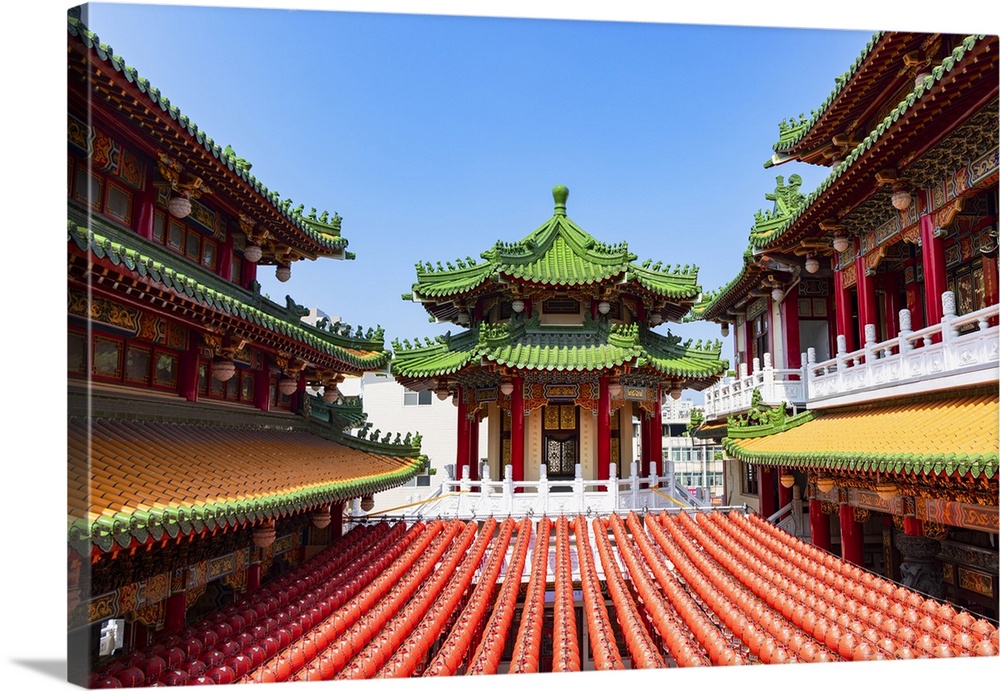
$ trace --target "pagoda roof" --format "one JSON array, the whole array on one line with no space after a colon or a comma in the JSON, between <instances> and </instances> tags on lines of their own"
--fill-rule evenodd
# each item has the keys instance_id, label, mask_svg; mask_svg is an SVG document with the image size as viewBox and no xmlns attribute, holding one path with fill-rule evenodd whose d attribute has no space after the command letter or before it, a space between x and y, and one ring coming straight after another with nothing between
<instances>
[{"instance_id":1,"label":"pagoda roof","mask_svg":"<svg viewBox=\"0 0 1000 691\"><path fill-rule=\"evenodd\" d=\"M360 373L381 368L389 362L392 354L385 349L381 330L371 330L365 335L351 335L312 326L301 321L301 310L288 298L290 305L284 309L259 295L248 292L195 265L183 261L178 256L134 233L121 231L97 218L91 219L90 225L81 225L79 220L69 218L66 237L69 242L71 279L76 275L81 282L91 282L94 268L114 273L118 284L133 282L146 293L161 292L164 300L184 302L198 312L199 324L212 323L225 327L230 334L292 353L318 366L335 369L341 373ZM97 288L104 282L98 277Z\"/></svg>"},{"instance_id":2,"label":"pagoda roof","mask_svg":"<svg viewBox=\"0 0 1000 691\"><path fill-rule=\"evenodd\" d=\"M424 345L393 342L392 373L403 383L419 386L421 379L424 387L432 385L436 378L479 367L557 372L579 372L607 370L627 366L633 369L645 369L664 378L684 379L692 388L704 388L728 368L728 362L720 359L721 343L681 343L680 337L669 334L664 336L637 324L611 324L606 320L587 320L583 327L541 326L536 321L519 318L496 324L481 324L454 336L448 334Z\"/></svg>"},{"instance_id":3,"label":"pagoda roof","mask_svg":"<svg viewBox=\"0 0 1000 691\"><path fill-rule=\"evenodd\" d=\"M422 302L435 317L448 312L440 306L457 298L486 292L498 286L510 290L505 284L516 283L537 287L562 289L585 288L614 282L620 290L624 283L640 294L663 298L678 304L665 309L666 318L679 319L687 310L687 304L696 299L700 291L697 281L697 267L661 267L663 262L635 264L636 255L630 252L625 242L613 245L600 242L566 216L567 188L557 185L553 191L555 210L551 218L518 242L499 242L480 255L484 263L469 257L443 266L420 262L416 263L417 281L404 299Z\"/></svg>"},{"instance_id":4,"label":"pagoda roof","mask_svg":"<svg viewBox=\"0 0 1000 691\"><path fill-rule=\"evenodd\" d=\"M317 217L315 208L307 215L303 213L304 205L294 207L291 199L282 199L278 192L270 189L250 173L251 164L236 155L230 146L221 147L134 68L130 66L76 17L68 16L69 62L69 83L72 91L74 84L84 88L88 106L101 104L131 121L133 128L149 142L149 155L162 154L181 165L190 176L198 178L217 200L235 216L245 214L255 221L255 232L267 231L270 245L281 251L291 252L295 258L314 258L354 259L353 253L344 251L349 241L341 235L341 218L335 212L332 217L325 211Z\"/></svg>"},{"instance_id":5,"label":"pagoda roof","mask_svg":"<svg viewBox=\"0 0 1000 691\"><path fill-rule=\"evenodd\" d=\"M340 443L307 432L273 425L236 426L70 416L68 428L69 541L74 548L87 555L94 546L104 552L148 539L159 540L165 531L170 538L259 522L319 508L325 505L402 485L424 468L418 446L388 444L345 436Z\"/></svg>"},{"instance_id":6,"label":"pagoda roof","mask_svg":"<svg viewBox=\"0 0 1000 691\"><path fill-rule=\"evenodd\" d=\"M846 199L872 195L875 170L894 169L902 148L909 145L911 137L898 136L899 132L908 130L928 141L935 141L959 125L975 105L983 105L997 93L997 37L979 34L967 37L918 84L914 86L845 159L835 166L828 177L781 223L773 226L756 227L750 236L750 246L758 251L773 248L781 243L797 242L806 232L814 232L815 225L828 217L842 217ZM984 84L981 89L972 88L977 82ZM944 108L955 117L943 114ZM947 89L947 98L939 97ZM837 209L832 208L836 199Z\"/></svg>"},{"instance_id":7,"label":"pagoda roof","mask_svg":"<svg viewBox=\"0 0 1000 691\"><path fill-rule=\"evenodd\" d=\"M902 68L906 59L917 52L938 35L919 33L893 32L875 32L859 55L844 73L836 77L834 89L807 120L804 116L784 120L779 126L780 139L772 146L776 154L765 163L765 168L792 160L802 160L810 163L830 165L833 159L831 153L840 148L834 141L835 136L849 142L859 123L867 120L884 99L902 86L907 74Z\"/></svg>"},{"instance_id":8,"label":"pagoda roof","mask_svg":"<svg viewBox=\"0 0 1000 691\"><path fill-rule=\"evenodd\" d=\"M967 475L993 478L997 476L1000 435L998 431L998 394L995 388L987 392L955 393L916 400L896 401L828 411L807 412L786 420L780 411L764 417L762 425L739 426L745 421L731 419L724 445L729 454L742 460L759 464L857 472L935 476Z\"/></svg>"}]
</instances>

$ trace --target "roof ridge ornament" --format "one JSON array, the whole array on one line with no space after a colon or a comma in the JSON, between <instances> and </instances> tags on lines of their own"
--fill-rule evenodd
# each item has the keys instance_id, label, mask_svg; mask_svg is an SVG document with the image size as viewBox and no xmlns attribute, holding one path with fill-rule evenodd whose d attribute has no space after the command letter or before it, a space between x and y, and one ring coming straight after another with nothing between
<instances>
[{"instance_id":1,"label":"roof ridge ornament","mask_svg":"<svg viewBox=\"0 0 1000 691\"><path fill-rule=\"evenodd\" d=\"M569 192L568 188L563 185L557 185L552 189L552 194L554 202L554 215L561 216L566 216L566 203L568 198Z\"/></svg>"}]
</instances>

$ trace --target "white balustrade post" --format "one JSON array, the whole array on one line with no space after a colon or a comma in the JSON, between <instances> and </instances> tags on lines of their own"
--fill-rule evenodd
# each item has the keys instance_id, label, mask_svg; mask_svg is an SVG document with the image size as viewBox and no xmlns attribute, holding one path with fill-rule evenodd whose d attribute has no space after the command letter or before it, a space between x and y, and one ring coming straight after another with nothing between
<instances>
[{"instance_id":1,"label":"white balustrade post","mask_svg":"<svg viewBox=\"0 0 1000 691\"><path fill-rule=\"evenodd\" d=\"M618 509L619 489L616 463L609 463L609 482L608 491L610 499L611 509L617 511Z\"/></svg>"},{"instance_id":2,"label":"white balustrade post","mask_svg":"<svg viewBox=\"0 0 1000 691\"><path fill-rule=\"evenodd\" d=\"M543 514L548 514L549 490L549 484L547 476L547 467L544 463L539 466L538 504Z\"/></svg>"},{"instance_id":3,"label":"white balustrade post","mask_svg":"<svg viewBox=\"0 0 1000 691\"><path fill-rule=\"evenodd\" d=\"M485 496L489 496L494 492L490 480L490 469L488 463L484 463L481 468L480 476L481 480L481 493Z\"/></svg>"},{"instance_id":4,"label":"white balustrade post","mask_svg":"<svg viewBox=\"0 0 1000 691\"><path fill-rule=\"evenodd\" d=\"M772 357L770 353L763 353L763 364L762 377L761 381L763 390L764 400L770 403L776 401L776 397L774 383L774 370L772 362Z\"/></svg>"},{"instance_id":5,"label":"white balustrade post","mask_svg":"<svg viewBox=\"0 0 1000 691\"><path fill-rule=\"evenodd\" d=\"M630 488L632 507L634 510L638 505L638 492L639 488L638 465L634 460L630 465Z\"/></svg>"},{"instance_id":6,"label":"white balustrade post","mask_svg":"<svg viewBox=\"0 0 1000 691\"><path fill-rule=\"evenodd\" d=\"M584 513L585 501L584 483L582 476L582 465L578 463L575 466L575 474L573 484L573 490L577 503L577 508L580 513Z\"/></svg>"},{"instance_id":7,"label":"white balustrade post","mask_svg":"<svg viewBox=\"0 0 1000 691\"><path fill-rule=\"evenodd\" d=\"M945 291L941 297L942 306L941 335L943 345L942 350L945 367L949 369L953 368L956 364L950 343L951 340L959 335L957 331L951 327L951 323L957 314L955 295L953 291Z\"/></svg>"},{"instance_id":8,"label":"white balustrade post","mask_svg":"<svg viewBox=\"0 0 1000 691\"><path fill-rule=\"evenodd\" d=\"M871 386L874 382L874 375L872 367L876 358L876 353L875 349L876 341L876 328L874 324L866 324L864 328L864 337L865 341L864 345L865 379L865 386Z\"/></svg>"},{"instance_id":9,"label":"white balustrade post","mask_svg":"<svg viewBox=\"0 0 1000 691\"><path fill-rule=\"evenodd\" d=\"M508 464L504 468L503 494L504 502L508 515L513 514L514 496L514 491L512 465Z\"/></svg>"},{"instance_id":10,"label":"white balustrade post","mask_svg":"<svg viewBox=\"0 0 1000 691\"><path fill-rule=\"evenodd\" d=\"M459 516L464 516L466 512L468 501L467 499L471 484L470 475L470 466L463 466L459 486L459 495L457 512Z\"/></svg>"},{"instance_id":11,"label":"white balustrade post","mask_svg":"<svg viewBox=\"0 0 1000 691\"><path fill-rule=\"evenodd\" d=\"M914 347L908 339L912 331L911 313L909 309L901 309L899 312L899 327L900 349L901 353L911 350Z\"/></svg>"},{"instance_id":12,"label":"white balustrade post","mask_svg":"<svg viewBox=\"0 0 1000 691\"><path fill-rule=\"evenodd\" d=\"M836 366L837 374L837 391L841 393L844 389L844 370L847 364L847 353L846 336L842 335L837 335L837 342Z\"/></svg>"},{"instance_id":13,"label":"white balustrade post","mask_svg":"<svg viewBox=\"0 0 1000 691\"><path fill-rule=\"evenodd\" d=\"M649 465L650 471L649 479L650 495L650 499L652 503L652 508L657 508L657 503L659 499L659 495L653 490L659 485L658 470L657 464L655 461L651 461Z\"/></svg>"}]
</instances>

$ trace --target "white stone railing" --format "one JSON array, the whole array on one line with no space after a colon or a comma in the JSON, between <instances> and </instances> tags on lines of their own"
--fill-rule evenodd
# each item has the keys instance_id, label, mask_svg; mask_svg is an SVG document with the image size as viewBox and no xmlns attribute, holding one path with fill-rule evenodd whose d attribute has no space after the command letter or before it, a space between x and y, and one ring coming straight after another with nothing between
<instances>
[{"instance_id":1,"label":"white stone railing","mask_svg":"<svg viewBox=\"0 0 1000 691\"><path fill-rule=\"evenodd\" d=\"M505 466L503 480L470 480L467 473L459 480L448 480L442 483L440 495L413 508L403 517L415 519L458 518L468 520L490 516L505 517L576 515L606 515L613 512L711 507L710 500L700 498L669 476L658 476L655 462L650 462L650 475L643 477L638 476L638 463L632 463L629 478L618 478L616 464L610 464L610 478L606 480L588 480L583 478L581 464L576 465L574 479L548 480L545 466L540 466L540 480L513 481L511 465ZM483 476L489 477L489 467L484 465ZM361 519L365 514L359 511L352 516Z\"/></svg>"},{"instance_id":2,"label":"white stone railing","mask_svg":"<svg viewBox=\"0 0 1000 691\"><path fill-rule=\"evenodd\" d=\"M816 363L813 348L806 353L804 373L807 384L809 408L819 408L910 393L917 393L998 381L1000 358L1000 326L995 325L1000 313L1000 305L993 305L965 315L956 316L954 294L949 291L942 295L943 315L941 322L915 331L910 330L910 312L905 309L899 312L900 333L896 338L875 342L875 325L865 325L865 346L852 352L846 352L846 340L842 334L837 337L836 357Z\"/></svg>"},{"instance_id":3,"label":"white stone railing","mask_svg":"<svg viewBox=\"0 0 1000 691\"><path fill-rule=\"evenodd\" d=\"M778 405L786 402L796 409L805 405L805 388L802 379L803 369L778 369L773 367L770 354L766 352L763 357L763 368L758 357L752 360L752 371L749 372L745 363L740 363L737 377L726 377L721 381L704 391L704 412L706 420L714 420L723 419L733 414L744 412L751 407L753 392L759 388L763 402L769 405Z\"/></svg>"}]
</instances>

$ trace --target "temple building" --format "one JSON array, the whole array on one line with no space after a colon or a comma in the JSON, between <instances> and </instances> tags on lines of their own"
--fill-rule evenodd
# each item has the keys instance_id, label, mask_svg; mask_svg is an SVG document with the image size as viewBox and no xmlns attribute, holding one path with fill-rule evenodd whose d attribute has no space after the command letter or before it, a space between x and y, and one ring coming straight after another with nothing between
<instances>
[{"instance_id":1,"label":"temple building","mask_svg":"<svg viewBox=\"0 0 1000 691\"><path fill-rule=\"evenodd\" d=\"M295 261L351 258L338 215L303 213L250 175L250 165L216 143L71 14L68 21L68 630L71 680L84 684L101 663L150 645L153 636L175 635L206 615L249 595L315 554L344 532L344 513L381 490L404 484L424 469L419 437L370 433L359 401L339 396L338 382L389 366L381 329L301 321L308 311L287 298L283 306L263 297L255 280L258 268L269 265L286 280ZM145 674L152 681L159 668L154 661ZM321 396L307 394L308 386L323 387ZM124 682L142 682L134 672Z\"/></svg>"},{"instance_id":2,"label":"temple building","mask_svg":"<svg viewBox=\"0 0 1000 691\"><path fill-rule=\"evenodd\" d=\"M702 389L713 383L729 364L719 358L721 341L695 344L654 328L681 319L700 296L696 266L663 266L663 261L638 263L625 242L611 245L598 241L566 216L567 189L559 185L552 190L556 209L549 220L517 242L498 242L477 260L470 257L442 264L417 263L417 281L404 299L421 304L436 321L454 323L464 330L421 342L394 342L393 375L411 391L433 391L439 398L453 397L459 422L456 461L459 477L479 478L476 456L478 420L489 419L488 467L496 480L509 465L513 481L573 478L579 465L583 480L608 480L612 464L619 469L638 461L641 475L647 475L650 462L662 469L661 400L666 394L678 399L683 388ZM640 457L632 459L632 417L640 418L643 440Z\"/></svg>"},{"instance_id":3,"label":"temple building","mask_svg":"<svg viewBox=\"0 0 1000 691\"><path fill-rule=\"evenodd\" d=\"M998 281L997 256L998 106L997 37L889 32L876 34L811 118L785 120L767 168L793 162L829 167L829 176L807 197L799 188L799 176L778 176L771 209L757 213L739 275L694 308L693 314L734 331L736 372L705 392L705 419L698 434L722 440L728 452L727 501L749 501L764 516L799 525L799 535L849 561L992 618L998 615Z\"/></svg>"},{"instance_id":4,"label":"temple building","mask_svg":"<svg viewBox=\"0 0 1000 691\"><path fill-rule=\"evenodd\" d=\"M68 414L67 629L70 682L106 688L578 671L885 660L998 656L996 617L998 303L996 289L997 37L878 33L812 120L784 124L774 160L832 165L831 179L807 197L795 177L779 180L772 211L759 213L739 277L719 291L703 296L696 267L638 261L625 244L600 243L566 216L567 188L555 187L553 216L518 242L499 242L476 259L417 265L417 280L405 297L457 332L385 346L383 329L355 327L261 295L256 276L261 266L287 281L296 262L351 259L338 214L308 212L265 187L231 148L218 145L70 12L68 20ZM415 399L454 403L454 471L432 498L394 513L374 510L375 495L425 475L421 434L382 431L338 385L377 373L396 378ZM723 502L700 501L664 471L662 405L685 388L706 392L700 434L720 441L727 455ZM691 343L665 327L694 317L737 328L733 376L719 341ZM865 534L881 538L881 562L870 562Z\"/></svg>"}]
</instances>

